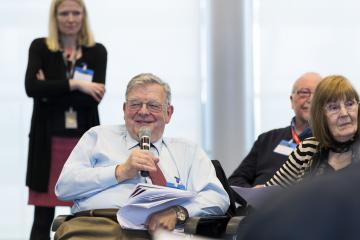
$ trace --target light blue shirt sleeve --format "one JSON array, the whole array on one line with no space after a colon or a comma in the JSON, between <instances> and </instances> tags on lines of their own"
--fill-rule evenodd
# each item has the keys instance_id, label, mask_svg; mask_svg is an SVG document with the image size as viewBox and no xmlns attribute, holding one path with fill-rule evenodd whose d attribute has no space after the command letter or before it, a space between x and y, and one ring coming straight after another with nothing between
<instances>
[{"instance_id":1,"label":"light blue shirt sleeve","mask_svg":"<svg viewBox=\"0 0 360 240\"><path fill-rule=\"evenodd\" d=\"M230 204L229 197L216 175L215 169L211 161L207 156L205 152L198 146L194 144L194 151L190 151L190 155L188 159L188 169L187 190L193 191L197 193L196 198L181 205L186 208L188 212L190 217L196 216L215 215L221 215L225 214Z\"/></svg>"},{"instance_id":2,"label":"light blue shirt sleeve","mask_svg":"<svg viewBox=\"0 0 360 240\"><path fill-rule=\"evenodd\" d=\"M55 188L55 192L59 199L69 201L84 198L86 198L114 185L118 184L115 174L116 163L99 166L97 156L93 154L97 140L97 133L91 129L83 135L76 146L73 150L65 164L62 171Z\"/></svg>"}]
</instances>

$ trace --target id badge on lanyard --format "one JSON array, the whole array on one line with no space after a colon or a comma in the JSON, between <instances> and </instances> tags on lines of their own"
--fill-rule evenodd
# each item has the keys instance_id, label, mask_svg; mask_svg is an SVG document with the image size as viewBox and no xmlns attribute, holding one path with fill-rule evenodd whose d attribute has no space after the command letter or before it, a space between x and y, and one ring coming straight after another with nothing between
<instances>
[{"instance_id":1,"label":"id badge on lanyard","mask_svg":"<svg viewBox=\"0 0 360 240\"><path fill-rule=\"evenodd\" d=\"M90 69L87 69L86 63L85 65L84 63L82 67L75 67L74 73L73 75L73 79L78 80L90 82L92 82L93 77L94 73L94 71Z\"/></svg>"},{"instance_id":2,"label":"id badge on lanyard","mask_svg":"<svg viewBox=\"0 0 360 240\"><path fill-rule=\"evenodd\" d=\"M68 129L74 129L78 128L77 114L76 110L75 112L71 106L68 111L65 111L65 128Z\"/></svg>"},{"instance_id":3,"label":"id badge on lanyard","mask_svg":"<svg viewBox=\"0 0 360 240\"><path fill-rule=\"evenodd\" d=\"M292 141L292 139L289 141L285 140L281 140L279 144L275 147L274 152L278 153L282 155L289 156L294 149L296 148L297 144Z\"/></svg>"},{"instance_id":4,"label":"id badge on lanyard","mask_svg":"<svg viewBox=\"0 0 360 240\"><path fill-rule=\"evenodd\" d=\"M281 140L279 144L275 147L274 152L287 156L289 156L291 153L296 147L300 142L299 138L293 128L291 128L292 138L290 141L285 140Z\"/></svg>"}]
</instances>

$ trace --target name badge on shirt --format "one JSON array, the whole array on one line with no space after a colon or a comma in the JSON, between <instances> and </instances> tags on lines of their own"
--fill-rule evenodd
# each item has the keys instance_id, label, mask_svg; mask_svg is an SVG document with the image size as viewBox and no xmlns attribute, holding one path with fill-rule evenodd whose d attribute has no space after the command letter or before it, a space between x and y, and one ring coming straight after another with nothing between
<instances>
[{"instance_id":1,"label":"name badge on shirt","mask_svg":"<svg viewBox=\"0 0 360 240\"><path fill-rule=\"evenodd\" d=\"M182 182L181 181L180 178L175 176L176 183L170 182L166 182L166 186L168 187L175 188L182 190L186 190L184 185L180 183Z\"/></svg>"},{"instance_id":2,"label":"name badge on shirt","mask_svg":"<svg viewBox=\"0 0 360 240\"><path fill-rule=\"evenodd\" d=\"M69 110L65 112L65 128L68 129L76 129L78 127L77 116L77 112L75 111L70 107L70 109Z\"/></svg>"},{"instance_id":3,"label":"name badge on shirt","mask_svg":"<svg viewBox=\"0 0 360 240\"><path fill-rule=\"evenodd\" d=\"M92 82L94 71L90 69L87 69L85 64L85 66L83 67L75 67L73 78L75 80L80 80L90 82Z\"/></svg>"},{"instance_id":4,"label":"name badge on shirt","mask_svg":"<svg viewBox=\"0 0 360 240\"><path fill-rule=\"evenodd\" d=\"M295 143L284 140L281 140L279 144L275 147L274 152L287 156L289 156L294 149L296 148L297 144Z\"/></svg>"}]
</instances>

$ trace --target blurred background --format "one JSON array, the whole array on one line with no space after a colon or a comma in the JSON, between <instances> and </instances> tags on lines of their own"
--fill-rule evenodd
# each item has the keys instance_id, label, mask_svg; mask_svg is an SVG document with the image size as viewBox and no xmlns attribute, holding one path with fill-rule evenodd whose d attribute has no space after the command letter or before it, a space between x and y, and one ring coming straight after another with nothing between
<instances>
[{"instance_id":1,"label":"blurred background","mask_svg":"<svg viewBox=\"0 0 360 240\"><path fill-rule=\"evenodd\" d=\"M171 123L167 126L166 135L189 138L203 146L211 158L220 160L229 176L249 150L253 142L259 134L270 129L289 125L292 113L289 97L292 84L303 72L316 71L323 75L342 74L349 78L358 90L360 89L360 46L360 2L353 0L225 0L121 0L85 0L96 41L103 43L108 51L108 63L105 96L99 107L102 124L123 124L122 107L126 85L130 78L141 72L152 72L167 81L172 88L175 111ZM32 106L32 100L25 95L24 79L28 56L28 48L33 39L47 35L50 0L13 0L2 2L0 6L0 84L0 110L2 114L0 128L2 135L0 139L0 191L2 195L0 207L0 239L27 239L31 228L34 207L26 205L28 192L25 186L25 172L27 161L27 148ZM56 214L69 212L69 208L59 208Z\"/></svg>"}]
</instances>

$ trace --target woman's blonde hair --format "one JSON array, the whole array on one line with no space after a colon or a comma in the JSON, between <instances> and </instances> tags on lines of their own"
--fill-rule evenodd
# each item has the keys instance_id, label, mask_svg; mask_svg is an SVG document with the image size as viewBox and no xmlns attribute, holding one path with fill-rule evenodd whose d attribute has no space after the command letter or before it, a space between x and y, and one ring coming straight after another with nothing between
<instances>
[{"instance_id":1,"label":"woman's blonde hair","mask_svg":"<svg viewBox=\"0 0 360 240\"><path fill-rule=\"evenodd\" d=\"M66 0L52 0L50 8L49 21L49 33L47 39L46 37L46 41L48 48L52 51L57 51L61 50L59 39L59 33L56 16L57 16L57 10L60 4L61 4ZM95 42L93 35L90 28L87 11L83 0L72 0L77 2L81 6L83 10L83 17L82 26L80 32L78 36L78 45L89 47L94 46Z\"/></svg>"},{"instance_id":2,"label":"woman's blonde hair","mask_svg":"<svg viewBox=\"0 0 360 240\"><path fill-rule=\"evenodd\" d=\"M351 100L355 99L355 101L359 102L359 96L357 92L352 85L348 79L343 76L339 75L330 75L321 80L317 86L313 97L311 103L310 117L310 121L314 137L319 141L321 146L325 147L329 147L333 146L334 140L327 123L327 119L325 109L325 105L330 102L334 102L342 100ZM355 135L359 135L360 121L360 111L358 111L358 126L357 131Z\"/></svg>"}]
</instances>

